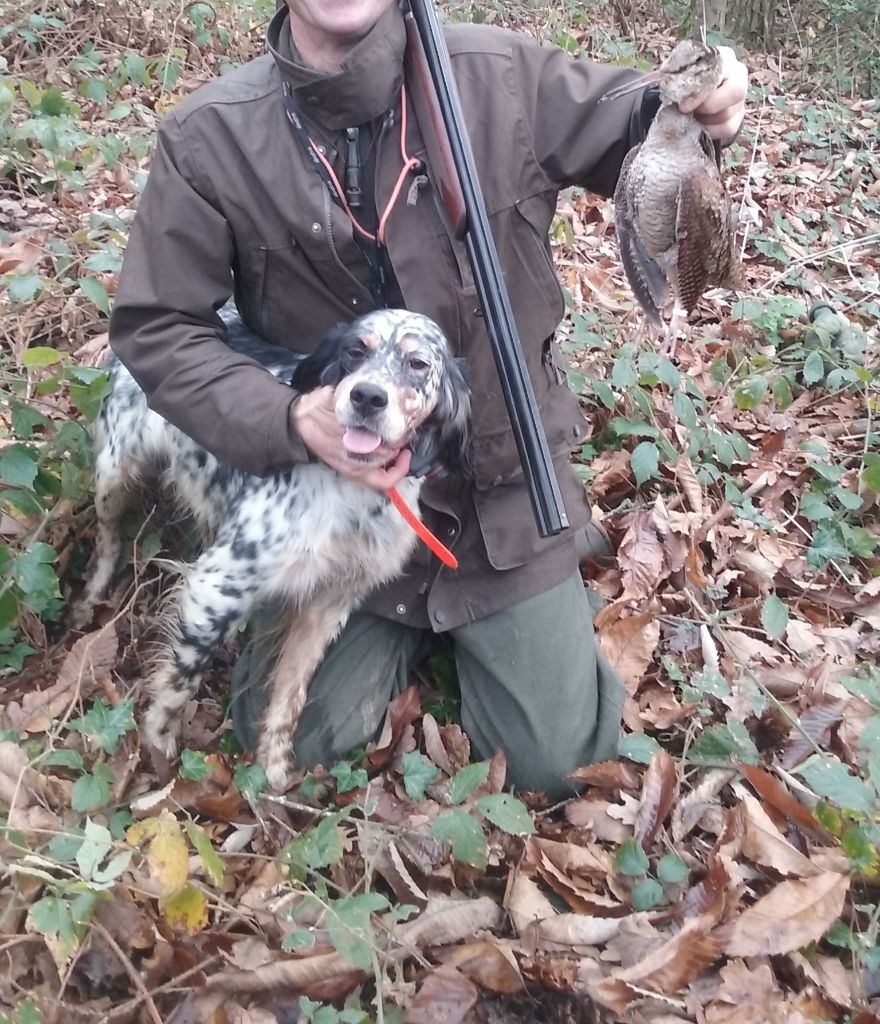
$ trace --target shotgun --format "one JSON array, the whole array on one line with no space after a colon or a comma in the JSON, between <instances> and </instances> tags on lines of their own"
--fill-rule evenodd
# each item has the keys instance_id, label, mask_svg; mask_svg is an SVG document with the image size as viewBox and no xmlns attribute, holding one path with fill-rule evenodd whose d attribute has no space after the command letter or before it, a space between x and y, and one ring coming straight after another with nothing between
<instances>
[{"instance_id":1,"label":"shotgun","mask_svg":"<svg viewBox=\"0 0 880 1024\"><path fill-rule=\"evenodd\" d=\"M539 533L547 538L569 527L568 520L533 391L522 354L522 348L492 234L455 85L450 60L432 0L410 0L406 16L407 48L405 73L437 190L453 237L465 242L490 340L505 401Z\"/></svg>"}]
</instances>

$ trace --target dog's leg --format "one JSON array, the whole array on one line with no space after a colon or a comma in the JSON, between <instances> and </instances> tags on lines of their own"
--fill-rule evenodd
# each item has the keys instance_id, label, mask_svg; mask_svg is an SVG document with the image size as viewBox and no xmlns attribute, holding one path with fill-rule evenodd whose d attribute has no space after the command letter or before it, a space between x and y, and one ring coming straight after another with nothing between
<instances>
[{"instance_id":1,"label":"dog's leg","mask_svg":"<svg viewBox=\"0 0 880 1024\"><path fill-rule=\"evenodd\" d=\"M81 597L72 608L71 621L74 628L82 628L90 621L96 604L104 595L112 579L121 547L120 524L128 502L130 477L122 468L113 455L111 448L106 448L99 453L96 462L95 505L97 516L97 535L94 555L85 589Z\"/></svg>"},{"instance_id":2,"label":"dog's leg","mask_svg":"<svg viewBox=\"0 0 880 1024\"><path fill-rule=\"evenodd\" d=\"M277 790L282 791L288 787L292 771L292 740L307 698L308 686L328 647L346 623L354 603L352 596L323 595L292 614L286 627L279 656L271 672L268 701L262 720L257 755L266 772L269 783Z\"/></svg>"},{"instance_id":3,"label":"dog's leg","mask_svg":"<svg viewBox=\"0 0 880 1024\"><path fill-rule=\"evenodd\" d=\"M252 610L259 594L260 567L237 556L234 545L223 543L206 550L189 569L181 586L171 625L170 650L166 660L154 673L149 683L152 699L143 720L146 740L170 758L176 754L181 725L181 713L198 688L201 677L215 652ZM273 552L268 549L261 553L271 558Z\"/></svg>"}]
</instances>

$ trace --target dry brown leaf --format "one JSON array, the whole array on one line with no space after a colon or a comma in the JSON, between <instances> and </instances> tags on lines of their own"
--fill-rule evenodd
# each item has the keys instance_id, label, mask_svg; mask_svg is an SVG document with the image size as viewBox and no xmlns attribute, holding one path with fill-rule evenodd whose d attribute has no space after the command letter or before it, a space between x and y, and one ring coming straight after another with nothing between
<instances>
[{"instance_id":1,"label":"dry brown leaf","mask_svg":"<svg viewBox=\"0 0 880 1024\"><path fill-rule=\"evenodd\" d=\"M634 835L644 848L650 848L657 830L666 819L676 799L678 791L678 777L674 761L665 751L660 750L653 755L644 776L640 802L635 824Z\"/></svg>"},{"instance_id":2,"label":"dry brown leaf","mask_svg":"<svg viewBox=\"0 0 880 1024\"><path fill-rule=\"evenodd\" d=\"M658 535L655 523L650 512L644 511L635 515L618 548L617 558L624 590L623 599L643 599L649 597L655 590L661 579L666 575L662 541Z\"/></svg>"},{"instance_id":3,"label":"dry brown leaf","mask_svg":"<svg viewBox=\"0 0 880 1024\"><path fill-rule=\"evenodd\" d=\"M770 966L765 963L751 968L738 958L720 969L722 982L715 999L706 1008L706 1024L761 1024L785 1019L783 1008L784 997L777 984Z\"/></svg>"},{"instance_id":4,"label":"dry brown leaf","mask_svg":"<svg viewBox=\"0 0 880 1024\"><path fill-rule=\"evenodd\" d=\"M453 967L444 965L428 975L408 1010L405 1019L405 1024L462 1024L479 999L478 989L469 979Z\"/></svg>"},{"instance_id":5,"label":"dry brown leaf","mask_svg":"<svg viewBox=\"0 0 880 1024\"><path fill-rule=\"evenodd\" d=\"M99 630L79 638L65 657L55 683L45 690L30 692L23 697L20 704L11 701L6 707L3 719L8 727L29 732L42 732L50 728L54 720L63 714L72 703L88 696L96 690L115 662L118 644L115 628L112 623Z\"/></svg>"},{"instance_id":6,"label":"dry brown leaf","mask_svg":"<svg viewBox=\"0 0 880 1024\"><path fill-rule=\"evenodd\" d=\"M651 614L642 614L620 619L601 629L598 634L599 644L604 655L623 683L628 693L634 695L643 676L651 663L660 638L660 622Z\"/></svg>"},{"instance_id":7,"label":"dry brown leaf","mask_svg":"<svg viewBox=\"0 0 880 1024\"><path fill-rule=\"evenodd\" d=\"M822 835L821 826L810 811L805 807L773 776L764 769L754 765L744 764L740 766L740 771L763 800L796 825Z\"/></svg>"},{"instance_id":8,"label":"dry brown leaf","mask_svg":"<svg viewBox=\"0 0 880 1024\"><path fill-rule=\"evenodd\" d=\"M794 951L809 943L820 939L840 915L850 883L848 876L832 872L827 872L807 879L782 882L735 920L724 950L731 956L775 955Z\"/></svg>"},{"instance_id":9,"label":"dry brown leaf","mask_svg":"<svg viewBox=\"0 0 880 1024\"><path fill-rule=\"evenodd\" d=\"M590 986L594 997L617 1013L623 1013L632 1001L649 991L671 996L680 991L703 972L718 956L724 947L720 936L709 934L716 923L716 916L707 914L688 921L677 934L632 967L617 971Z\"/></svg>"},{"instance_id":10,"label":"dry brown leaf","mask_svg":"<svg viewBox=\"0 0 880 1024\"><path fill-rule=\"evenodd\" d=\"M475 899L458 899L440 896L430 898L426 909L416 918L396 927L395 931L401 941L419 946L430 945L435 946L451 944L473 936L477 931L485 929L489 930L499 927L503 918L502 908L488 896Z\"/></svg>"},{"instance_id":11,"label":"dry brown leaf","mask_svg":"<svg viewBox=\"0 0 880 1024\"><path fill-rule=\"evenodd\" d=\"M604 944L620 931L622 918L598 917L582 914L561 914L552 918L548 918L537 923L536 930L538 944L541 948L552 951L572 949L579 953L578 947L587 947Z\"/></svg>"},{"instance_id":12,"label":"dry brown leaf","mask_svg":"<svg viewBox=\"0 0 880 1024\"><path fill-rule=\"evenodd\" d=\"M820 869L786 840L754 797L744 794L742 802L745 814L745 833L742 840L742 853L756 863L772 868L781 874L798 877L807 877L820 874Z\"/></svg>"},{"instance_id":13,"label":"dry brown leaf","mask_svg":"<svg viewBox=\"0 0 880 1024\"><path fill-rule=\"evenodd\" d=\"M516 959L510 948L491 942L476 942L453 948L445 963L456 968L463 974L482 988L493 992L504 993L515 993L523 990L524 984Z\"/></svg>"},{"instance_id":14,"label":"dry brown leaf","mask_svg":"<svg viewBox=\"0 0 880 1024\"><path fill-rule=\"evenodd\" d=\"M693 512L702 514L704 505L702 488L697 478L690 459L686 454L681 454L678 459L675 470L675 478Z\"/></svg>"},{"instance_id":15,"label":"dry brown leaf","mask_svg":"<svg viewBox=\"0 0 880 1024\"><path fill-rule=\"evenodd\" d=\"M616 761L607 761L580 767L566 777L570 780L586 786L598 788L613 793L622 790L636 790L640 784L639 772L633 767L622 761Z\"/></svg>"},{"instance_id":16,"label":"dry brown leaf","mask_svg":"<svg viewBox=\"0 0 880 1024\"><path fill-rule=\"evenodd\" d=\"M618 845L632 836L632 829L623 824L608 813L610 805L609 801L602 799L581 798L573 800L566 804L564 812L567 821L575 827L588 829L596 839L612 843Z\"/></svg>"},{"instance_id":17,"label":"dry brown leaf","mask_svg":"<svg viewBox=\"0 0 880 1024\"><path fill-rule=\"evenodd\" d=\"M505 897L505 907L517 932L521 937L535 922L556 916L557 912L553 905L534 880L517 871Z\"/></svg>"},{"instance_id":18,"label":"dry brown leaf","mask_svg":"<svg viewBox=\"0 0 880 1024\"><path fill-rule=\"evenodd\" d=\"M613 869L612 857L608 852L593 844L577 845L532 836L526 840L522 864L523 869L527 871L540 871L548 864L568 876L575 878L585 877L594 880L604 880Z\"/></svg>"},{"instance_id":19,"label":"dry brown leaf","mask_svg":"<svg viewBox=\"0 0 880 1024\"><path fill-rule=\"evenodd\" d=\"M418 687L410 686L394 698L389 705L380 738L368 754L367 759L371 767L375 769L384 768L389 764L402 740L407 729L421 712L421 707Z\"/></svg>"}]
</instances>

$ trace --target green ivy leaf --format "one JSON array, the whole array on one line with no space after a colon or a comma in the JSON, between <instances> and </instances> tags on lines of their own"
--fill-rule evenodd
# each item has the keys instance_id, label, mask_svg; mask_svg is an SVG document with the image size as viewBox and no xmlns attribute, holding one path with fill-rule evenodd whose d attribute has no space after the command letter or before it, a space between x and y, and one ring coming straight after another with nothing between
<instances>
[{"instance_id":1,"label":"green ivy leaf","mask_svg":"<svg viewBox=\"0 0 880 1024\"><path fill-rule=\"evenodd\" d=\"M388 909L389 905L388 900L377 892L366 892L333 901L326 922L330 940L336 950L342 957L361 970L369 972L372 968L372 951L375 945L375 938L370 918L372 913Z\"/></svg>"},{"instance_id":2,"label":"green ivy leaf","mask_svg":"<svg viewBox=\"0 0 880 1024\"><path fill-rule=\"evenodd\" d=\"M215 886L222 886L224 874L223 862L213 846L211 840L205 831L193 821L188 819L184 821L184 826L191 841L199 856L201 863Z\"/></svg>"},{"instance_id":3,"label":"green ivy leaf","mask_svg":"<svg viewBox=\"0 0 880 1024\"><path fill-rule=\"evenodd\" d=\"M789 619L789 613L786 604L775 594L771 594L764 600L761 611L761 619L766 633L772 639L779 639L784 635Z\"/></svg>"},{"instance_id":4,"label":"green ivy leaf","mask_svg":"<svg viewBox=\"0 0 880 1024\"><path fill-rule=\"evenodd\" d=\"M288 934L282 939L281 946L282 950L291 951L302 950L311 948L315 945L316 939L315 933L307 930L297 930Z\"/></svg>"},{"instance_id":5,"label":"green ivy leaf","mask_svg":"<svg viewBox=\"0 0 880 1024\"><path fill-rule=\"evenodd\" d=\"M635 911L647 911L654 907L663 897L662 885L653 878L644 878L637 882L633 887L630 894L630 904Z\"/></svg>"},{"instance_id":6,"label":"green ivy leaf","mask_svg":"<svg viewBox=\"0 0 880 1024\"><path fill-rule=\"evenodd\" d=\"M181 778L196 782L201 781L211 775L213 771L212 766L207 762L206 755L188 748L184 748L181 753L179 773Z\"/></svg>"},{"instance_id":7,"label":"green ivy leaf","mask_svg":"<svg viewBox=\"0 0 880 1024\"><path fill-rule=\"evenodd\" d=\"M90 277L84 277L79 280L79 290L99 309L108 316L110 309L109 298L105 288L101 281L96 278Z\"/></svg>"},{"instance_id":8,"label":"green ivy leaf","mask_svg":"<svg viewBox=\"0 0 880 1024\"><path fill-rule=\"evenodd\" d=\"M649 868L649 860L640 843L635 839L628 839L621 844L614 856L614 867L616 872L621 875L634 877L646 875Z\"/></svg>"},{"instance_id":9,"label":"green ivy leaf","mask_svg":"<svg viewBox=\"0 0 880 1024\"><path fill-rule=\"evenodd\" d=\"M454 805L460 804L472 794L474 790L484 783L488 777L489 769L489 762L480 762L467 765L453 776L448 785L448 792L450 803Z\"/></svg>"},{"instance_id":10,"label":"green ivy leaf","mask_svg":"<svg viewBox=\"0 0 880 1024\"><path fill-rule=\"evenodd\" d=\"M801 766L795 770L817 794L831 801L842 809L869 814L877 813L877 801L872 789L868 784L851 774L850 770L836 756L829 754L814 754Z\"/></svg>"},{"instance_id":11,"label":"green ivy leaf","mask_svg":"<svg viewBox=\"0 0 880 1024\"><path fill-rule=\"evenodd\" d=\"M325 817L315 826L293 840L283 848L281 856L291 873L298 877L303 877L307 869L312 871L333 866L341 861L344 852L343 837L339 824L348 813L344 811Z\"/></svg>"},{"instance_id":12,"label":"green ivy leaf","mask_svg":"<svg viewBox=\"0 0 880 1024\"><path fill-rule=\"evenodd\" d=\"M58 580L52 564L57 556L55 550L47 544L40 542L35 542L13 561L11 576L23 595L26 606L38 614L46 610L52 601L60 597Z\"/></svg>"},{"instance_id":13,"label":"green ivy leaf","mask_svg":"<svg viewBox=\"0 0 880 1024\"><path fill-rule=\"evenodd\" d=\"M823 380L825 376L825 370L824 361L821 354L816 351L812 351L805 361L803 369L803 376L804 382L808 385L813 385Z\"/></svg>"},{"instance_id":14,"label":"green ivy leaf","mask_svg":"<svg viewBox=\"0 0 880 1024\"><path fill-rule=\"evenodd\" d=\"M366 788L369 780L366 770L354 768L350 762L340 761L330 769L330 774L336 779L338 792L343 793L360 789Z\"/></svg>"},{"instance_id":15,"label":"green ivy leaf","mask_svg":"<svg viewBox=\"0 0 880 1024\"><path fill-rule=\"evenodd\" d=\"M63 354L54 348L46 346L35 346L25 351L20 359L23 366L29 369L44 367L56 364L63 360Z\"/></svg>"},{"instance_id":16,"label":"green ivy leaf","mask_svg":"<svg viewBox=\"0 0 880 1024\"><path fill-rule=\"evenodd\" d=\"M733 398L735 407L741 410L753 410L758 407L769 389L765 377L753 377L736 388Z\"/></svg>"},{"instance_id":17,"label":"green ivy leaf","mask_svg":"<svg viewBox=\"0 0 880 1024\"><path fill-rule=\"evenodd\" d=\"M62 767L79 771L83 770L84 766L83 758L79 751L66 748L61 748L49 752L41 761L42 765L54 767Z\"/></svg>"},{"instance_id":18,"label":"green ivy leaf","mask_svg":"<svg viewBox=\"0 0 880 1024\"><path fill-rule=\"evenodd\" d=\"M53 87L45 90L40 99L39 108L41 113L47 116L56 117L61 115L65 112L66 104L63 94L59 89Z\"/></svg>"},{"instance_id":19,"label":"green ivy leaf","mask_svg":"<svg viewBox=\"0 0 880 1024\"><path fill-rule=\"evenodd\" d=\"M656 740L644 733L631 733L621 737L618 744L618 755L638 763L648 765L655 753L661 749Z\"/></svg>"},{"instance_id":20,"label":"green ivy leaf","mask_svg":"<svg viewBox=\"0 0 880 1024\"><path fill-rule=\"evenodd\" d=\"M106 705L103 700L97 699L83 717L72 720L67 724L69 728L83 735L94 737L102 749L111 754L115 752L123 734L136 728L133 718L133 700L124 700L113 706Z\"/></svg>"},{"instance_id":21,"label":"green ivy leaf","mask_svg":"<svg viewBox=\"0 0 880 1024\"><path fill-rule=\"evenodd\" d=\"M28 273L5 278L8 282L7 294L11 302L20 303L28 302L34 299L43 288L43 280L38 274Z\"/></svg>"},{"instance_id":22,"label":"green ivy leaf","mask_svg":"<svg viewBox=\"0 0 880 1024\"><path fill-rule=\"evenodd\" d=\"M640 485L657 475L659 464L659 449L654 442L645 441L636 446L632 453L630 463L637 485Z\"/></svg>"},{"instance_id":23,"label":"green ivy leaf","mask_svg":"<svg viewBox=\"0 0 880 1024\"><path fill-rule=\"evenodd\" d=\"M527 808L521 801L506 793L483 795L476 802L478 808L490 822L503 831L512 835L529 835L534 834L535 830L534 824Z\"/></svg>"},{"instance_id":24,"label":"green ivy leaf","mask_svg":"<svg viewBox=\"0 0 880 1024\"><path fill-rule=\"evenodd\" d=\"M105 806L110 798L113 773L106 765L99 764L95 767L94 774L86 773L76 780L71 791L71 806L73 810L80 812L87 812Z\"/></svg>"},{"instance_id":25,"label":"green ivy leaf","mask_svg":"<svg viewBox=\"0 0 880 1024\"><path fill-rule=\"evenodd\" d=\"M0 458L0 481L15 487L32 488L39 472L38 457L37 453L29 447L16 444L4 450Z\"/></svg>"},{"instance_id":26,"label":"green ivy leaf","mask_svg":"<svg viewBox=\"0 0 880 1024\"><path fill-rule=\"evenodd\" d=\"M718 725L706 730L697 737L688 753L688 761L697 764L715 764L732 759L753 764L759 762L758 751L745 726L742 722L731 719L726 723Z\"/></svg>"},{"instance_id":27,"label":"green ivy leaf","mask_svg":"<svg viewBox=\"0 0 880 1024\"><path fill-rule=\"evenodd\" d=\"M689 876L690 870L686 862L674 854L665 854L658 863L656 872L657 877L661 882L671 885L682 884Z\"/></svg>"},{"instance_id":28,"label":"green ivy leaf","mask_svg":"<svg viewBox=\"0 0 880 1024\"><path fill-rule=\"evenodd\" d=\"M403 779L405 791L411 799L420 800L424 799L427 786L434 782L440 774L438 768L431 762L417 751L409 751L402 756Z\"/></svg>"},{"instance_id":29,"label":"green ivy leaf","mask_svg":"<svg viewBox=\"0 0 880 1024\"><path fill-rule=\"evenodd\" d=\"M864 459L864 463L861 474L861 483L876 494L880 494L880 455L870 452L865 454Z\"/></svg>"},{"instance_id":30,"label":"green ivy leaf","mask_svg":"<svg viewBox=\"0 0 880 1024\"><path fill-rule=\"evenodd\" d=\"M234 775L234 782L240 793L249 800L255 801L268 786L268 780L262 766L258 764L240 764L235 766Z\"/></svg>"},{"instance_id":31,"label":"green ivy leaf","mask_svg":"<svg viewBox=\"0 0 880 1024\"><path fill-rule=\"evenodd\" d=\"M778 376L773 381L771 388L772 395L777 406L781 409L785 409L793 402L793 395L790 383L787 377L783 376Z\"/></svg>"},{"instance_id":32,"label":"green ivy leaf","mask_svg":"<svg viewBox=\"0 0 880 1024\"><path fill-rule=\"evenodd\" d=\"M441 842L448 842L451 846L453 856L455 860L483 869L487 866L488 860L486 840L480 825L472 815L459 807L442 812L432 823L430 830L432 837Z\"/></svg>"},{"instance_id":33,"label":"green ivy leaf","mask_svg":"<svg viewBox=\"0 0 880 1024\"><path fill-rule=\"evenodd\" d=\"M673 412L681 423L690 429L696 428L698 420L697 411L690 397L682 391L677 391L673 398Z\"/></svg>"},{"instance_id":34,"label":"green ivy leaf","mask_svg":"<svg viewBox=\"0 0 880 1024\"><path fill-rule=\"evenodd\" d=\"M613 390L606 381L599 379L592 379L592 388L594 393L599 400L608 410L613 412L616 405L616 401Z\"/></svg>"}]
</instances>

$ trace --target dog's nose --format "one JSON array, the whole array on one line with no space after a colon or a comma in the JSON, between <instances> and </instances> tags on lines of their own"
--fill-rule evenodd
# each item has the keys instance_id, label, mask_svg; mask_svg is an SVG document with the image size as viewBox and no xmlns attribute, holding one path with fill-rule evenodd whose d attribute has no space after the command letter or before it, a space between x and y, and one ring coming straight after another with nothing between
<instances>
[{"instance_id":1,"label":"dog's nose","mask_svg":"<svg viewBox=\"0 0 880 1024\"><path fill-rule=\"evenodd\" d=\"M369 383L361 383L354 386L351 391L350 398L352 406L363 415L377 412L387 407L388 401L388 395L382 387Z\"/></svg>"}]
</instances>

